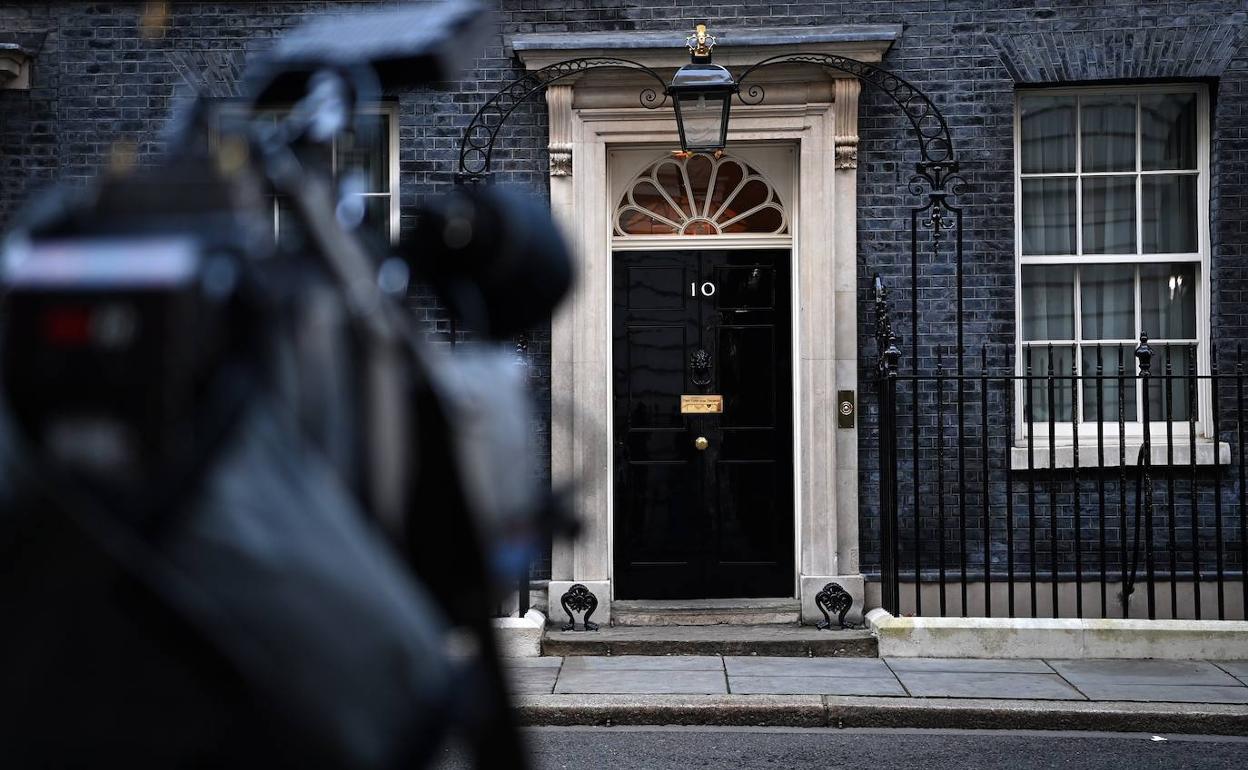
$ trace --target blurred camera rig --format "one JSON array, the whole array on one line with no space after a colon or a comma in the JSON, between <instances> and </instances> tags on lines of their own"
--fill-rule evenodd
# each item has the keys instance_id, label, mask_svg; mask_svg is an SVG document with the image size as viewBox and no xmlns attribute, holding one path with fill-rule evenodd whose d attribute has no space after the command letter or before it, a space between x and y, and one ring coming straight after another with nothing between
<instances>
[{"instance_id":1,"label":"blurred camera rig","mask_svg":"<svg viewBox=\"0 0 1248 770\"><path fill-rule=\"evenodd\" d=\"M451 80L481 47L489 19L475 3L452 3L316 21L286 38L245 76L243 108L221 115L202 99L189 110L167 162L111 174L86 191L59 189L33 203L5 238L0 269L5 294L0 322L0 436L3 596L13 626L0 649L21 671L0 717L6 752L70 764L111 755L163 763L182 760L386 768L424 762L447 730L459 725L481 766L523 766L488 619L500 595L527 577L529 558L554 530L568 531L570 518L538 476L530 446L530 400L512 354L490 343L447 357L424 343L402 305L410 277L433 286L459 323L498 343L546 319L572 282L571 262L546 209L522 196L491 188L462 188L422 206L413 233L390 250L368 238L348 184L337 189L320 161L330 140L371 130L358 108L390 90ZM266 203L276 194L291 202L300 236L296 250L275 241ZM460 657L447 652L447 629L461 634ZM279 104L289 108L278 121L260 118Z\"/></svg>"}]
</instances>

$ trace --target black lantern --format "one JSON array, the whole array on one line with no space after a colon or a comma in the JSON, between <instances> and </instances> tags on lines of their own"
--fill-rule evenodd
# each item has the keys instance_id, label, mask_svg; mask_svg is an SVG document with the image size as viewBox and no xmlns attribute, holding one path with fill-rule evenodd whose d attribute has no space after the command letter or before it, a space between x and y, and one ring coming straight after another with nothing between
<instances>
[{"instance_id":1,"label":"black lantern","mask_svg":"<svg viewBox=\"0 0 1248 770\"><path fill-rule=\"evenodd\" d=\"M711 63L711 51L715 42L714 37L706 33L706 25L698 25L697 31L687 39L691 54L691 63L680 68L668 88L668 94L672 96L682 149L686 152L714 152L723 149L726 143L731 98L737 91L737 85L730 72L723 67Z\"/></svg>"}]
</instances>

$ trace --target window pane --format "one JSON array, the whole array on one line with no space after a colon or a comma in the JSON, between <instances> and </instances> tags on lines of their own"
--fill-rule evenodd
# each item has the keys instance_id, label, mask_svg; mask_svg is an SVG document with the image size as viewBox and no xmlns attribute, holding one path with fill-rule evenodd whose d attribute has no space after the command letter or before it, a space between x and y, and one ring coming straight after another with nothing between
<instances>
[{"instance_id":1,"label":"window pane","mask_svg":"<svg viewBox=\"0 0 1248 770\"><path fill-rule=\"evenodd\" d=\"M1082 337L1086 340L1113 339L1131 339L1135 337L1134 282L1135 270L1133 266L1114 266L1099 265L1081 267L1080 282Z\"/></svg>"},{"instance_id":2,"label":"window pane","mask_svg":"<svg viewBox=\"0 0 1248 770\"><path fill-rule=\"evenodd\" d=\"M1028 96L1020 99L1021 143L1021 170L1023 174L1030 173L1074 172L1075 168L1075 97Z\"/></svg>"},{"instance_id":3,"label":"window pane","mask_svg":"<svg viewBox=\"0 0 1248 770\"><path fill-rule=\"evenodd\" d=\"M698 94L697 96L687 95L683 98L677 97L676 107L684 133L684 139L689 147L712 147L720 143L724 120L724 105L729 96L713 94Z\"/></svg>"},{"instance_id":4,"label":"window pane","mask_svg":"<svg viewBox=\"0 0 1248 770\"><path fill-rule=\"evenodd\" d=\"M719 166L715 173L714 187L710 192L710 198L706 211L708 216L714 217L748 173L745 166L733 160L724 160Z\"/></svg>"},{"instance_id":5,"label":"window pane","mask_svg":"<svg viewBox=\"0 0 1248 770\"><path fill-rule=\"evenodd\" d=\"M676 206L680 213L674 216L676 221L678 222L693 215L694 205L689 198L681 165L675 159L658 163L653 176L662 189Z\"/></svg>"},{"instance_id":6,"label":"window pane","mask_svg":"<svg viewBox=\"0 0 1248 770\"><path fill-rule=\"evenodd\" d=\"M1197 251L1197 234L1196 230L1197 208L1196 190L1197 175L1147 175L1141 177L1141 204L1143 247L1144 253L1188 253Z\"/></svg>"},{"instance_id":7,"label":"window pane","mask_svg":"<svg viewBox=\"0 0 1248 770\"><path fill-rule=\"evenodd\" d=\"M1170 264L1145 264L1140 266L1141 284L1140 288L1142 331L1154 339L1196 339L1196 265L1189 263Z\"/></svg>"},{"instance_id":8,"label":"window pane","mask_svg":"<svg viewBox=\"0 0 1248 770\"><path fill-rule=\"evenodd\" d=\"M676 230L673 226L653 218L638 209L632 208L623 208L618 215L618 226L621 232L627 234L675 234Z\"/></svg>"},{"instance_id":9,"label":"window pane","mask_svg":"<svg viewBox=\"0 0 1248 770\"><path fill-rule=\"evenodd\" d=\"M292 250L297 250L303 247L304 239L295 206L286 196L277 196L275 200L277 210L276 235L279 243Z\"/></svg>"},{"instance_id":10,"label":"window pane","mask_svg":"<svg viewBox=\"0 0 1248 770\"><path fill-rule=\"evenodd\" d=\"M1083 254L1119 254L1135 252L1135 176L1116 176L1112 177L1086 177L1082 178L1083 192Z\"/></svg>"},{"instance_id":11,"label":"window pane","mask_svg":"<svg viewBox=\"0 0 1248 770\"><path fill-rule=\"evenodd\" d=\"M1082 143L1082 172L1135 171L1135 138L1136 96L1100 96L1083 98L1080 116L1080 127Z\"/></svg>"},{"instance_id":12,"label":"window pane","mask_svg":"<svg viewBox=\"0 0 1248 770\"><path fill-rule=\"evenodd\" d=\"M760 179L752 179L743 186L739 190L732 198L717 219L721 223L725 222L740 214L744 213L766 202L772 197L770 187Z\"/></svg>"},{"instance_id":13,"label":"window pane","mask_svg":"<svg viewBox=\"0 0 1248 770\"><path fill-rule=\"evenodd\" d=\"M1022 253L1026 255L1075 255L1075 180L1071 178L1022 179Z\"/></svg>"},{"instance_id":14,"label":"window pane","mask_svg":"<svg viewBox=\"0 0 1248 770\"><path fill-rule=\"evenodd\" d=\"M1024 351L1024 366L1031 365L1030 396L1031 418L1036 424L1036 436L1042 435L1043 431L1038 424L1047 421L1051 412L1056 422L1071 422L1074 418L1072 369L1074 348L1067 346L1034 346ZM1024 399L1024 418L1026 422L1026 394Z\"/></svg>"},{"instance_id":15,"label":"window pane","mask_svg":"<svg viewBox=\"0 0 1248 770\"><path fill-rule=\"evenodd\" d=\"M688 159L686 163L686 172L689 178L694 197L693 216L712 215L714 211L704 211L708 189L711 183L711 177L714 170L714 163L711 157L705 154L696 154Z\"/></svg>"},{"instance_id":16,"label":"window pane","mask_svg":"<svg viewBox=\"0 0 1248 770\"><path fill-rule=\"evenodd\" d=\"M779 209L769 205L723 228L724 233L774 233L780 231L783 224L783 218Z\"/></svg>"},{"instance_id":17,"label":"window pane","mask_svg":"<svg viewBox=\"0 0 1248 770\"><path fill-rule=\"evenodd\" d=\"M631 191L633 200L638 207L644 210L653 212L659 216L677 223L681 222L688 216L673 207L655 184L648 180L637 182ZM625 232L651 232L647 229L639 230L631 230L625 227ZM672 232L672 228L668 227L661 232Z\"/></svg>"},{"instance_id":18,"label":"window pane","mask_svg":"<svg viewBox=\"0 0 1248 770\"><path fill-rule=\"evenodd\" d=\"M342 137L336 141L336 156L337 172L340 177L349 172L358 172L362 174L367 186L361 192L376 193L389 193L389 146L388 119L385 115L369 117L368 122L373 131L360 137Z\"/></svg>"},{"instance_id":19,"label":"window pane","mask_svg":"<svg viewBox=\"0 0 1248 770\"><path fill-rule=\"evenodd\" d=\"M364 226L374 232L385 242L389 242L391 237L390 228L390 196L365 196L364 201L365 209Z\"/></svg>"},{"instance_id":20,"label":"window pane","mask_svg":"<svg viewBox=\"0 0 1248 770\"><path fill-rule=\"evenodd\" d=\"M1117 421L1121 410L1124 421L1136 421L1136 382L1133 377L1137 369L1133 346L1085 346L1081 348L1082 355L1083 421ZM1106 429L1106 439L1116 438L1116 433ZM1122 402L1120 411L1120 392Z\"/></svg>"},{"instance_id":21,"label":"window pane","mask_svg":"<svg viewBox=\"0 0 1248 770\"><path fill-rule=\"evenodd\" d=\"M1022 267L1023 315L1023 339L1027 341L1060 340L1074 340L1074 269L1070 266L1035 265Z\"/></svg>"},{"instance_id":22,"label":"window pane","mask_svg":"<svg viewBox=\"0 0 1248 770\"><path fill-rule=\"evenodd\" d=\"M1195 169L1197 153L1197 132L1196 95L1191 93L1178 94L1143 94L1140 99L1141 159L1142 168L1146 170L1169 169Z\"/></svg>"},{"instance_id":23,"label":"window pane","mask_svg":"<svg viewBox=\"0 0 1248 770\"><path fill-rule=\"evenodd\" d=\"M1195 347L1184 345L1168 346L1152 346L1154 351L1149 388L1149 422L1158 422L1173 420L1188 420L1192 417L1191 407L1196 383L1187 375L1195 360ZM1175 438L1176 444L1183 440L1187 435L1186 431L1179 430ZM1154 442L1162 443L1161 437L1154 437ZM1171 375L1166 377L1168 361Z\"/></svg>"}]
</instances>

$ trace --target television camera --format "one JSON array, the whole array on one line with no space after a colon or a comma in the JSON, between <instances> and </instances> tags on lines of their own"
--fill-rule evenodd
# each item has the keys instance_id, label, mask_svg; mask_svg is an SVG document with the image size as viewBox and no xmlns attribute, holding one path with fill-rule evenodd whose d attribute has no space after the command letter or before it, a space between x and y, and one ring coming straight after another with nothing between
<instances>
[{"instance_id":1,"label":"television camera","mask_svg":"<svg viewBox=\"0 0 1248 770\"><path fill-rule=\"evenodd\" d=\"M524 765L488 618L499 596L526 575L535 548L570 519L537 473L529 443L531 404L513 355L496 344L545 319L572 282L571 261L546 210L518 194L490 188L459 189L421 205L411 232L394 247L371 239L349 176L336 185L322 162L331 141L358 140L374 129L360 108L394 92L452 80L482 47L489 18L476 3L456 2L315 21L289 35L246 72L241 103L226 111L201 98L183 116L168 159L148 168L121 161L89 189L57 188L28 207L5 238L0 266L4 296L0 327L0 591L7 621L0 648L8 667L0 734L9 761L26 757L43 766L102 764L121 758L133 765L392 767L425 764L449 729L463 728L479 765L498 767ZM403 304L411 279L431 284L459 322L482 341L454 355L439 354L416 330ZM271 212L275 196L290 206L296 238L275 239Z\"/></svg>"}]
</instances>

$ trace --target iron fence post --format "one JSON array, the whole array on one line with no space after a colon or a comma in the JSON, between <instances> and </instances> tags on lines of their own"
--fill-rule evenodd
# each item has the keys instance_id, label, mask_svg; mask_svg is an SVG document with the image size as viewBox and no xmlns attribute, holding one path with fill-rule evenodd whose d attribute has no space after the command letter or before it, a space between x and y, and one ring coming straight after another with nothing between
<instances>
[{"instance_id":1,"label":"iron fence post","mask_svg":"<svg viewBox=\"0 0 1248 770\"><path fill-rule=\"evenodd\" d=\"M1147 589L1146 593L1148 614L1149 619L1156 619L1155 564L1154 543L1153 498L1151 467L1150 404L1151 364L1154 353L1148 342L1148 334L1140 334L1140 343L1134 352L1138 360L1141 383L1142 444L1139 459L1142 484L1142 503L1143 507Z\"/></svg>"},{"instance_id":2,"label":"iron fence post","mask_svg":"<svg viewBox=\"0 0 1248 770\"><path fill-rule=\"evenodd\" d=\"M877 344L879 357L877 364L879 391L879 437L881 552L881 585L884 608L891 613L899 614L898 512L896 434L896 385L901 355L896 334L893 332L887 298L887 291L878 273L874 278Z\"/></svg>"}]
</instances>

